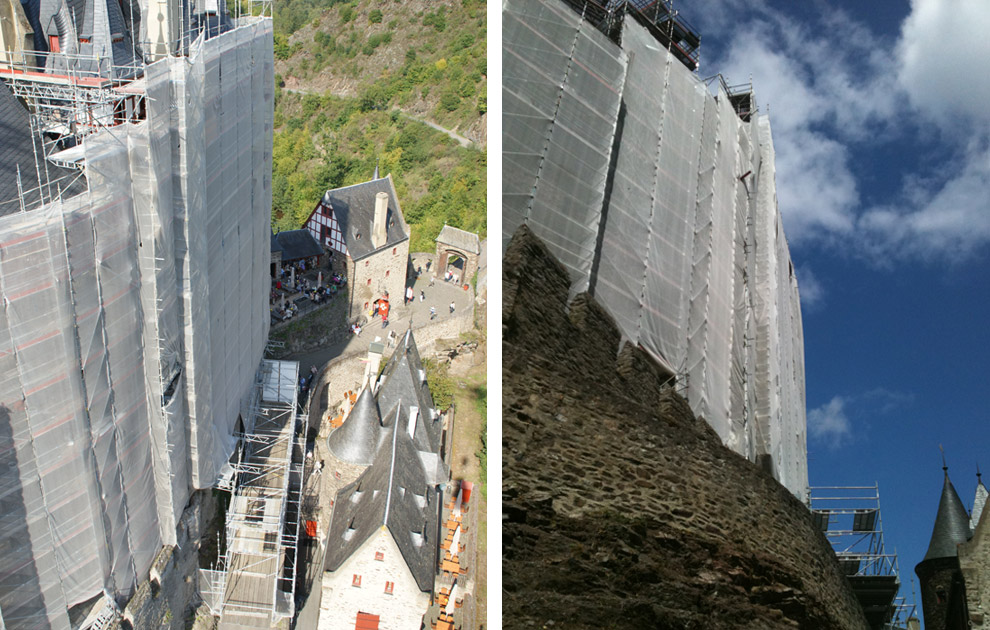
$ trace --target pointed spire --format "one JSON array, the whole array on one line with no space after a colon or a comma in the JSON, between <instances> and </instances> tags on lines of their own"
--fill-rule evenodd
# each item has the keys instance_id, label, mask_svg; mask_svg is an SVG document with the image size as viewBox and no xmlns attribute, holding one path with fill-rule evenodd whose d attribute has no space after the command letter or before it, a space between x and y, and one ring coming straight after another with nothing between
<instances>
[{"instance_id":1,"label":"pointed spire","mask_svg":"<svg viewBox=\"0 0 990 630\"><path fill-rule=\"evenodd\" d=\"M966 542L970 536L969 517L963 504L949 478L943 452L944 483L929 548L923 560L928 560L934 558L953 557L957 555L957 545Z\"/></svg>"},{"instance_id":2,"label":"pointed spire","mask_svg":"<svg viewBox=\"0 0 990 630\"><path fill-rule=\"evenodd\" d=\"M380 179L379 172L379 165L380 159L376 159L376 165L373 177L373 180L376 180Z\"/></svg>"},{"instance_id":3,"label":"pointed spire","mask_svg":"<svg viewBox=\"0 0 990 630\"><path fill-rule=\"evenodd\" d=\"M975 531L990 493L982 481L979 466L977 464L977 477L978 481L970 520L970 527L971 531Z\"/></svg>"},{"instance_id":4,"label":"pointed spire","mask_svg":"<svg viewBox=\"0 0 990 630\"><path fill-rule=\"evenodd\" d=\"M353 464L370 465L378 445L381 422L379 407L369 389L365 388L358 397L353 408L344 423L337 429L333 431L328 439L328 446L335 457Z\"/></svg>"}]
</instances>

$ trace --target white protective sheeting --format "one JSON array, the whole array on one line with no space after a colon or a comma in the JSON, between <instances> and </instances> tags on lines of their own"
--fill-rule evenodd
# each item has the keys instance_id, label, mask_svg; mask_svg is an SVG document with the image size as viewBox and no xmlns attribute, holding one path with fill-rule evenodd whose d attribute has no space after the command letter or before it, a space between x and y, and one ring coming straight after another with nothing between
<instances>
[{"instance_id":1,"label":"white protective sheeting","mask_svg":"<svg viewBox=\"0 0 990 630\"><path fill-rule=\"evenodd\" d=\"M801 498L807 487L802 330L797 290L776 204L772 144L767 119L741 120L720 81L711 90L629 16L624 19L620 45L599 32L563 3L555 0L522 3L509 0L503 4L503 108L503 244L523 221L544 239L572 276L572 293L588 289L611 312L626 340L643 348L678 376L693 410L711 424L727 446L753 460L769 456L776 478ZM585 119L579 138L569 136L559 114L569 101L577 101L602 120ZM596 50L594 67L611 69L607 76L587 85L573 81L589 65L582 54ZM555 145L568 147L562 154L552 152Z\"/></svg>"},{"instance_id":2,"label":"white protective sheeting","mask_svg":"<svg viewBox=\"0 0 990 630\"><path fill-rule=\"evenodd\" d=\"M587 290L594 255L610 154L614 136L626 62L624 54L594 28L562 4L509 0L504 3L503 34L518 45L503 47L503 247L517 226L526 221L574 277L573 292Z\"/></svg>"},{"instance_id":3,"label":"white protective sheeting","mask_svg":"<svg viewBox=\"0 0 990 630\"><path fill-rule=\"evenodd\" d=\"M253 18L238 29L193 45L188 57L167 58L146 68L147 120L100 131L83 142L88 193L29 212L0 218L0 376L0 625L6 629L69 628L68 609L105 591L122 600L135 591L162 545L176 542L176 525L193 489L211 487L234 447L233 431L243 400L250 395L269 329L267 306L273 101L272 21Z\"/></svg>"}]
</instances>

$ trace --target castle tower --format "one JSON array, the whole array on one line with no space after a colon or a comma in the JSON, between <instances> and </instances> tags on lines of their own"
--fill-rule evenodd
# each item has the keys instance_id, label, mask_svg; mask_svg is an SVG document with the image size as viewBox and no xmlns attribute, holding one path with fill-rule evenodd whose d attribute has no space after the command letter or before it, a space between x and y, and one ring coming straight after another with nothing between
<instances>
[{"instance_id":1,"label":"castle tower","mask_svg":"<svg viewBox=\"0 0 990 630\"><path fill-rule=\"evenodd\" d=\"M943 487L929 548L922 562L914 568L920 582L925 626L928 630L965 630L968 626L965 587L959 563L957 548L959 544L966 543L971 533L968 514L948 476L947 467L943 467L945 474Z\"/></svg>"}]
</instances>

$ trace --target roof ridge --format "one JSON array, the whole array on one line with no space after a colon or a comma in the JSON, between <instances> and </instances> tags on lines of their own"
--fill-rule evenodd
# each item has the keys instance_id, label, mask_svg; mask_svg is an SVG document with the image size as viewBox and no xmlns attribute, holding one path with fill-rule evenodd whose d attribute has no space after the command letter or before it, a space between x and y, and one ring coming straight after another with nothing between
<instances>
[{"instance_id":1,"label":"roof ridge","mask_svg":"<svg viewBox=\"0 0 990 630\"><path fill-rule=\"evenodd\" d=\"M383 515L382 527L388 528L388 518L390 509L394 478L397 443L397 436L399 432L398 422L401 409L401 398L397 403L395 415L395 421L392 428L393 438L390 468L387 484L387 491L385 507Z\"/></svg>"}]
</instances>

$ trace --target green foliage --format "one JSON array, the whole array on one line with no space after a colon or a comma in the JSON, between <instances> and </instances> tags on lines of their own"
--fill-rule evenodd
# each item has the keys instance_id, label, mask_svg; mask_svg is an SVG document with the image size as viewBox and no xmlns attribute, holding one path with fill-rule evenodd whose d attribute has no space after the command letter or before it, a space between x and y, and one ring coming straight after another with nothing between
<instances>
[{"instance_id":1,"label":"green foliage","mask_svg":"<svg viewBox=\"0 0 990 630\"><path fill-rule=\"evenodd\" d=\"M383 44L387 44L391 42L392 36L390 32L379 34L370 35L362 50L365 55L369 55L373 54L376 48Z\"/></svg>"},{"instance_id":2,"label":"green foliage","mask_svg":"<svg viewBox=\"0 0 990 630\"><path fill-rule=\"evenodd\" d=\"M439 103L440 107L447 111L455 111L460 104L461 100L457 93L450 91L445 91L442 95Z\"/></svg>"},{"instance_id":3,"label":"green foliage","mask_svg":"<svg viewBox=\"0 0 990 630\"><path fill-rule=\"evenodd\" d=\"M446 7L441 6L435 11L427 13L424 16L422 22L424 26L431 26L438 32L442 32L447 28L446 15Z\"/></svg>"},{"instance_id":4,"label":"green foliage","mask_svg":"<svg viewBox=\"0 0 990 630\"><path fill-rule=\"evenodd\" d=\"M405 3L379 0L281 0L275 4L275 42L281 88L289 78L305 92L308 78L318 73L347 83L355 98L276 91L273 190L273 228L299 229L325 190L369 180L379 158L382 174L391 173L410 229L412 251L433 251L435 238L444 223L486 234L486 161L483 151L462 148L449 137L403 115L401 111L426 111L429 121L463 134L487 109L485 97L485 3L477 0L440 6L433 4L418 13ZM367 14L369 23L383 23L386 12L389 18L387 30L369 35L361 17ZM315 25L304 37L295 31ZM389 57L381 53L382 46L391 46Z\"/></svg>"},{"instance_id":5,"label":"green foliage","mask_svg":"<svg viewBox=\"0 0 990 630\"><path fill-rule=\"evenodd\" d=\"M276 32L274 35L274 54L275 58L282 60L288 59L290 55L290 49L287 36L281 33Z\"/></svg>"},{"instance_id":6,"label":"green foliage","mask_svg":"<svg viewBox=\"0 0 990 630\"><path fill-rule=\"evenodd\" d=\"M438 364L435 360L427 358L422 360L423 365L426 372L428 384L436 409L444 411L450 408L453 403L455 385L454 381L448 374L447 366Z\"/></svg>"}]
</instances>

